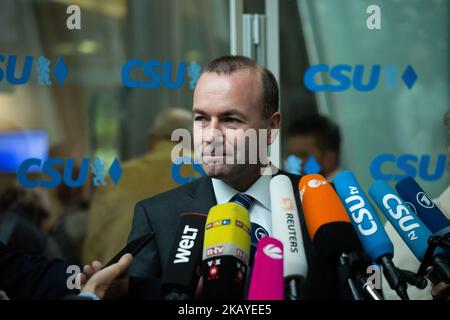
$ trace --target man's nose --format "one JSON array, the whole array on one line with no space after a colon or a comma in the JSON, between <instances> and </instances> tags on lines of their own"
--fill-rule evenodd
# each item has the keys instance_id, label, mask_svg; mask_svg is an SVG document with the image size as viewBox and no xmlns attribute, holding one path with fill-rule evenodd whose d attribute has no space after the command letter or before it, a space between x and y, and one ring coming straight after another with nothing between
<instances>
[{"instance_id":1,"label":"man's nose","mask_svg":"<svg viewBox=\"0 0 450 320\"><path fill-rule=\"evenodd\" d=\"M214 141L221 140L222 137L222 133L220 128L220 124L217 118L212 118L209 124L209 125L204 131L203 141L207 143L213 143Z\"/></svg>"}]
</instances>

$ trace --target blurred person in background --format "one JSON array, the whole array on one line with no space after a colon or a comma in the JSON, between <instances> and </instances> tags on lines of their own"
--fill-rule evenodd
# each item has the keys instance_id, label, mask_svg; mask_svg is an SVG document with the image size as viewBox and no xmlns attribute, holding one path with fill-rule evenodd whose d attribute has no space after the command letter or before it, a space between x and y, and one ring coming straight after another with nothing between
<instances>
[{"instance_id":1,"label":"blurred person in background","mask_svg":"<svg viewBox=\"0 0 450 320\"><path fill-rule=\"evenodd\" d=\"M44 222L48 215L48 211L46 207L42 196L37 189L35 190L24 189L18 186L11 186L3 191L0 195L0 241L8 245L11 249L34 255L43 255L50 259L62 257L62 253L58 245L53 238L45 233L42 228Z\"/></svg>"},{"instance_id":2,"label":"blurred person in background","mask_svg":"<svg viewBox=\"0 0 450 320\"><path fill-rule=\"evenodd\" d=\"M172 149L178 142L171 141L172 131L181 128L192 130L192 116L190 112L180 108L169 108L157 116L148 134L148 152L144 155L126 162L122 163L122 176L119 184L115 187L110 184L105 188L97 189L92 199L88 220L88 228L83 251L83 261L87 262L97 259L103 262L107 261L126 245L131 226L135 203L141 200L171 189L179 185L172 178L171 169L172 165L171 156ZM182 176L194 176L194 171L191 167L182 166Z\"/></svg>"},{"instance_id":3,"label":"blurred person in background","mask_svg":"<svg viewBox=\"0 0 450 320\"><path fill-rule=\"evenodd\" d=\"M320 173L327 178L330 182L333 181L334 177L338 172L340 154L341 140L341 136L339 128L336 124L326 117L318 114L308 114L296 120L289 126L287 136L287 149L289 157L295 156L302 162L297 162L298 168L285 168L290 172L295 174L305 174L304 169L305 164L309 161L311 161L312 155L320 166ZM291 169L299 171L293 173Z\"/></svg>"},{"instance_id":4,"label":"blurred person in background","mask_svg":"<svg viewBox=\"0 0 450 320\"><path fill-rule=\"evenodd\" d=\"M401 238L390 223L386 221L385 228L394 245L394 255L393 262L401 269L409 270L417 273L421 263L419 261ZM425 289L421 290L413 286L408 286L408 293L411 300L449 299L450 301L450 286L443 283L440 283L434 286L430 282ZM438 198L432 200L445 216L450 219L450 184ZM447 168L450 172L450 111L447 111L443 120L446 130L447 136L447 152L449 160ZM385 279L382 281L384 296L390 300L397 300L399 299L395 292L391 290Z\"/></svg>"},{"instance_id":5,"label":"blurred person in background","mask_svg":"<svg viewBox=\"0 0 450 320\"><path fill-rule=\"evenodd\" d=\"M59 206L62 212L55 226L51 229L50 233L60 246L65 259L75 263L80 264L82 260L82 252L83 244L87 229L87 219L89 206L89 202L83 192L83 188L71 188L64 184L60 184L56 191L56 195ZM74 167L72 176L79 177L79 167Z\"/></svg>"}]
</instances>

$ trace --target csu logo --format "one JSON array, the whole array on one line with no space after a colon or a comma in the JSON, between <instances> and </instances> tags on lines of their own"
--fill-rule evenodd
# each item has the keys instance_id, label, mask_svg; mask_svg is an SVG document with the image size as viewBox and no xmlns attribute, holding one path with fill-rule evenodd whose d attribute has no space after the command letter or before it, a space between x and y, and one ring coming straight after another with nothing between
<instances>
[{"instance_id":1,"label":"csu logo","mask_svg":"<svg viewBox=\"0 0 450 320\"><path fill-rule=\"evenodd\" d=\"M0 82L5 78L8 83L12 85L22 85L27 83L30 80L33 69L36 73L36 79L39 85L46 85L48 86L52 84L52 74L57 83L61 86L65 81L68 74L68 69L63 59L59 57L54 64L44 56L39 56L37 59L32 56L25 56L23 60L23 66L21 67L17 66L20 64L16 55L10 55L6 57L0 54Z\"/></svg>"},{"instance_id":2,"label":"csu logo","mask_svg":"<svg viewBox=\"0 0 450 320\"><path fill-rule=\"evenodd\" d=\"M171 170L171 174L173 181L179 184L182 184L189 183L197 179L201 176L202 176L206 175L200 164L195 163L190 157L180 157L175 160L172 164ZM198 175L190 176L186 177L181 174L181 169L183 165L192 166L192 167L197 174Z\"/></svg>"},{"instance_id":3,"label":"csu logo","mask_svg":"<svg viewBox=\"0 0 450 320\"><path fill-rule=\"evenodd\" d=\"M171 61L167 60L163 62L156 60L143 61L136 59L132 59L123 64L121 75L122 81L125 86L131 88L136 88L155 89L162 86L172 90L181 88L185 83L186 75L190 78L189 86L192 90L195 86L201 73L201 66L195 62L189 63L185 61L181 61L176 67Z\"/></svg>"},{"instance_id":4,"label":"csu logo","mask_svg":"<svg viewBox=\"0 0 450 320\"><path fill-rule=\"evenodd\" d=\"M395 66L389 65L382 70L382 66L378 64L370 66L370 70L367 71L364 65L357 65L353 66L345 64L339 64L334 66L330 66L325 64L319 64L310 67L304 74L304 81L305 85L310 91L317 92L321 92L325 91L332 92L337 92L344 91L352 87L358 91L364 92L371 91L377 87L379 81L380 75L383 75L386 88L398 88L398 72ZM408 89L412 88L418 77L412 66L408 65L402 74L401 78ZM318 83L318 78L325 78L331 78L330 83Z\"/></svg>"},{"instance_id":5,"label":"csu logo","mask_svg":"<svg viewBox=\"0 0 450 320\"><path fill-rule=\"evenodd\" d=\"M381 154L373 159L370 168L371 176L376 180L384 180L386 181L393 180L397 181L408 176L415 178L418 175L423 181L434 181L439 179L444 175L446 163L446 155L444 154L439 155L435 167L431 162L431 155L426 155L418 156L411 154L405 154L397 157L393 154ZM403 172L404 173L394 174L395 168ZM434 167L434 172L429 172L433 169Z\"/></svg>"},{"instance_id":6,"label":"csu logo","mask_svg":"<svg viewBox=\"0 0 450 320\"><path fill-rule=\"evenodd\" d=\"M105 174L105 163L101 159L96 157L91 164L88 158L82 159L78 177L73 177L75 162L75 158L70 158L65 161L59 158L49 158L44 161L37 158L26 159L20 166L17 172L17 177L20 184L25 188L33 188L37 187L46 188L54 188L63 183L69 187L76 188L83 186L87 181L90 169L93 176L93 183L95 187L103 186L107 186ZM122 171L119 162L116 158L110 167L108 171L111 179L116 186L119 181ZM27 175L29 169L34 166L39 167L46 178L45 180L32 180Z\"/></svg>"}]
</instances>

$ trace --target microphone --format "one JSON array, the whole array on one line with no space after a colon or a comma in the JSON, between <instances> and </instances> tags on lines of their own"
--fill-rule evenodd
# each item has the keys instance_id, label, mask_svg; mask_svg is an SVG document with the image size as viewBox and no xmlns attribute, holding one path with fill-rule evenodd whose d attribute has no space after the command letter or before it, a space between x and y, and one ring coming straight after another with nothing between
<instances>
[{"instance_id":1,"label":"microphone","mask_svg":"<svg viewBox=\"0 0 450 320\"><path fill-rule=\"evenodd\" d=\"M181 218L167 264L161 280L161 288L162 296L167 300L191 300L194 296L195 292L200 276L197 271L199 264L200 266L204 233L206 218L206 214L196 213L182 213Z\"/></svg>"},{"instance_id":2,"label":"microphone","mask_svg":"<svg viewBox=\"0 0 450 320\"><path fill-rule=\"evenodd\" d=\"M412 177L407 177L400 180L396 185L396 189L399 194L412 209L424 224L429 228L431 232L438 235L442 235L450 232L450 222L447 218Z\"/></svg>"},{"instance_id":3,"label":"microphone","mask_svg":"<svg viewBox=\"0 0 450 320\"><path fill-rule=\"evenodd\" d=\"M244 291L248 268L250 249L250 233L251 227L249 214L246 208L234 202L220 204L212 207L209 212L206 224L203 251L203 293L205 299L244 299Z\"/></svg>"},{"instance_id":4,"label":"microphone","mask_svg":"<svg viewBox=\"0 0 450 320\"><path fill-rule=\"evenodd\" d=\"M284 300L283 261L283 246L282 242L272 237L267 236L258 241L257 251L255 257L248 295L248 300Z\"/></svg>"},{"instance_id":5,"label":"microphone","mask_svg":"<svg viewBox=\"0 0 450 320\"><path fill-rule=\"evenodd\" d=\"M428 247L428 239L432 236L431 232L418 217L409 210L408 206L400 197L395 190L384 181L379 180L373 183L369 189L369 193L383 213L393 226L403 240L415 255L419 261L423 261ZM450 268L445 261L442 249L437 248L431 258L434 269L440 278L446 283L450 283Z\"/></svg>"},{"instance_id":6,"label":"microphone","mask_svg":"<svg viewBox=\"0 0 450 320\"><path fill-rule=\"evenodd\" d=\"M391 288L396 291L400 298L404 300L409 300L407 293L407 284L402 278L399 270L394 264L392 260L394 252L393 245L377 215L355 177L351 171L344 171L337 174L334 179L334 185L337 193L347 211L357 235L366 253L372 261L382 265L384 274Z\"/></svg>"},{"instance_id":7,"label":"microphone","mask_svg":"<svg viewBox=\"0 0 450 320\"><path fill-rule=\"evenodd\" d=\"M285 175L277 175L272 178L270 184L270 193L272 220L272 230L274 238L279 239L283 245L284 249L284 276L286 293L286 298L290 300L296 300L300 297L299 292L300 284L306 277L308 267L304 247L300 222L292 184L290 179Z\"/></svg>"},{"instance_id":8,"label":"microphone","mask_svg":"<svg viewBox=\"0 0 450 320\"><path fill-rule=\"evenodd\" d=\"M363 300L365 297L361 287L365 290L368 295L377 300L381 299L377 292L367 283L364 273L369 265L362 253L362 249L361 244L355 232L344 207L333 188L323 176L316 174L311 174L302 177L299 184L299 188L307 229L314 246L319 254L332 263L338 263L339 276L347 283L355 300Z\"/></svg>"}]
</instances>

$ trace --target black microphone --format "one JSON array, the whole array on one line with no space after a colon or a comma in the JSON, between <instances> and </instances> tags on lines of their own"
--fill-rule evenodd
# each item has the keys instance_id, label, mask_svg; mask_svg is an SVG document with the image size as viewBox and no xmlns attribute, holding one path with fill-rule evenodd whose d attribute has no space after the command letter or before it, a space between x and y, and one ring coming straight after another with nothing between
<instances>
[{"instance_id":1,"label":"black microphone","mask_svg":"<svg viewBox=\"0 0 450 320\"><path fill-rule=\"evenodd\" d=\"M199 213L182 213L177 232L161 282L161 288L162 296L167 300L190 300L194 297L200 276L199 269L201 262L205 225L207 215Z\"/></svg>"}]
</instances>

